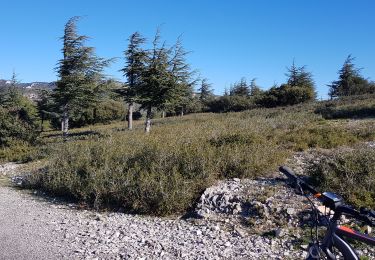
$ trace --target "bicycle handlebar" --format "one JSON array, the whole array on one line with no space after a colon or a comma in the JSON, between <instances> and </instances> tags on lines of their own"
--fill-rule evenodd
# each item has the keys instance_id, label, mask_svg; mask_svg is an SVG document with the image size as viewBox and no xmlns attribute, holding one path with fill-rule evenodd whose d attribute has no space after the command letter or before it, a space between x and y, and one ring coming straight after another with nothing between
<instances>
[{"instance_id":1,"label":"bicycle handlebar","mask_svg":"<svg viewBox=\"0 0 375 260\"><path fill-rule=\"evenodd\" d=\"M375 226L375 223L372 219L371 221L371 217L373 217L371 213L372 210L368 210L363 208L362 207L360 211L354 210L351 206L347 205L342 205L338 207L337 207L336 211L338 215L339 215L343 214L354 218L364 222L369 225L371 226Z\"/></svg>"},{"instance_id":2,"label":"bicycle handlebar","mask_svg":"<svg viewBox=\"0 0 375 260\"><path fill-rule=\"evenodd\" d=\"M294 174L294 173L289 167L285 166L281 166L279 169L281 172L285 174L288 178L293 180L295 183L296 184L301 186L302 188L303 189L308 191L314 195L320 194L315 189L306 183L300 178Z\"/></svg>"},{"instance_id":3,"label":"bicycle handlebar","mask_svg":"<svg viewBox=\"0 0 375 260\"><path fill-rule=\"evenodd\" d=\"M308 191L314 195L317 199L323 203L323 205L336 212L338 217L342 214L350 216L365 222L370 225L375 226L375 221L373 221L369 218L375 218L375 211L362 208L358 211L352 208L351 206L344 204L344 200L339 196L333 193L329 192L320 193L313 188L313 187L309 185L294 173L288 166L282 166L278 169L297 185L301 187L303 191L304 190Z\"/></svg>"}]
</instances>

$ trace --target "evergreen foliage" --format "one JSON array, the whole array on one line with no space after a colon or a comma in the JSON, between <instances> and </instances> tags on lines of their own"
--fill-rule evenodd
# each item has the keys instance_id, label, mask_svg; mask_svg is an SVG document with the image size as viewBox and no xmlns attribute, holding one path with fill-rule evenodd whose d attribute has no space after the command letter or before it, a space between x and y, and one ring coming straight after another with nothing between
<instances>
[{"instance_id":1,"label":"evergreen foliage","mask_svg":"<svg viewBox=\"0 0 375 260\"><path fill-rule=\"evenodd\" d=\"M40 129L43 133L44 129L44 121L48 119L51 119L51 112L53 108L52 91L43 89L39 90L38 89L38 93L39 99L38 97L37 103L38 113L41 120L41 127Z\"/></svg>"},{"instance_id":2,"label":"evergreen foliage","mask_svg":"<svg viewBox=\"0 0 375 260\"><path fill-rule=\"evenodd\" d=\"M331 98L338 97L354 95L368 94L375 93L375 84L371 83L360 75L360 69L356 68L353 62L356 59L350 55L346 59L342 67L338 73L340 78L336 81L333 81L329 86L329 94Z\"/></svg>"},{"instance_id":3,"label":"evergreen foliage","mask_svg":"<svg viewBox=\"0 0 375 260\"><path fill-rule=\"evenodd\" d=\"M241 78L240 82L239 83L235 83L230 89L229 95L232 96L243 96L247 97L250 96L250 88L247 83L245 78Z\"/></svg>"},{"instance_id":4,"label":"evergreen foliage","mask_svg":"<svg viewBox=\"0 0 375 260\"><path fill-rule=\"evenodd\" d=\"M13 74L12 79L9 87L4 89L1 94L0 113L0 160L6 159L7 160L19 160L26 154L29 146L35 142L37 135L36 127L37 119L37 113L35 105L27 98L23 96L17 85L18 83L15 72Z\"/></svg>"},{"instance_id":5,"label":"evergreen foliage","mask_svg":"<svg viewBox=\"0 0 375 260\"><path fill-rule=\"evenodd\" d=\"M288 78L287 83L280 86L279 87L275 85L265 92L261 99L257 100L257 103L262 106L271 107L293 105L309 101L315 100L316 96L315 89L315 85L311 73L306 71L305 66L297 67L293 60L293 63L286 74Z\"/></svg>"},{"instance_id":6,"label":"evergreen foliage","mask_svg":"<svg viewBox=\"0 0 375 260\"><path fill-rule=\"evenodd\" d=\"M169 61L170 64L171 84L173 96L171 99L166 101L166 104L175 108L175 110L179 110L181 117L185 113L189 105L193 100L194 85L196 84L197 80L193 78L196 71L192 71L189 64L187 62L185 57L190 53L185 50L179 37L177 40L176 44L172 47L170 56Z\"/></svg>"},{"instance_id":7,"label":"evergreen foliage","mask_svg":"<svg viewBox=\"0 0 375 260\"><path fill-rule=\"evenodd\" d=\"M260 97L263 93L263 92L260 87L256 84L256 78L253 78L251 81L249 88L250 88L250 96L255 97L256 99Z\"/></svg>"},{"instance_id":8,"label":"evergreen foliage","mask_svg":"<svg viewBox=\"0 0 375 260\"><path fill-rule=\"evenodd\" d=\"M251 97L236 95L233 96L229 95L225 95L218 98L214 99L209 102L208 103L208 107L210 112L220 113L227 112L237 112L251 109L256 107L256 105L253 98Z\"/></svg>"},{"instance_id":9,"label":"evergreen foliage","mask_svg":"<svg viewBox=\"0 0 375 260\"><path fill-rule=\"evenodd\" d=\"M124 99L128 104L128 114L127 118L128 122L128 129L131 130L132 128L134 103L137 102L137 93L142 84L142 76L144 73L146 66L147 56L148 52L141 47L147 40L139 34L141 33L136 32L131 35L129 39L129 43L128 47L124 53L126 61L125 67L121 70L126 78L127 82L119 92L119 93Z\"/></svg>"},{"instance_id":10,"label":"evergreen foliage","mask_svg":"<svg viewBox=\"0 0 375 260\"><path fill-rule=\"evenodd\" d=\"M198 88L199 94L199 98L202 103L204 103L212 99L213 95L212 84L207 81L209 80L205 78L201 80L201 84L199 90Z\"/></svg>"},{"instance_id":11,"label":"evergreen foliage","mask_svg":"<svg viewBox=\"0 0 375 260\"><path fill-rule=\"evenodd\" d=\"M27 120L23 120L22 118L14 116L9 110L1 106L0 107L0 148L6 147L10 147L17 142L21 142L23 141L29 143L33 143L37 134L36 130L35 125L31 123Z\"/></svg>"},{"instance_id":12,"label":"evergreen foliage","mask_svg":"<svg viewBox=\"0 0 375 260\"><path fill-rule=\"evenodd\" d=\"M89 38L84 35L78 35L76 23L80 17L73 17L66 23L64 32L63 41L63 57L58 64L57 71L60 78L57 83L57 86L54 90L53 96L57 111L61 114L62 124L62 130L65 137L69 128L69 119L71 114L79 112L82 108L86 108L92 106L96 102L100 96L101 82L103 78L103 70L111 61L97 57L94 52L94 48L85 46L85 41Z\"/></svg>"},{"instance_id":13,"label":"evergreen foliage","mask_svg":"<svg viewBox=\"0 0 375 260\"><path fill-rule=\"evenodd\" d=\"M137 97L137 102L147 111L145 132L150 132L152 113L153 108L164 110L173 110L180 109L181 115L192 100L193 92L193 87L196 81L192 79L194 73L186 61L186 56L188 53L184 49L179 38L176 44L171 48L167 48L166 43L160 43L161 39L160 32L161 31L157 30L150 50L143 51L147 55L145 61L145 67L141 70L140 83L135 89L135 94Z\"/></svg>"},{"instance_id":14,"label":"evergreen foliage","mask_svg":"<svg viewBox=\"0 0 375 260\"><path fill-rule=\"evenodd\" d=\"M199 93L199 94L198 98L201 105L201 110L204 112L209 110L208 104L214 99L214 96L212 88L212 84L207 81L209 80L205 78L201 80L200 88L198 89Z\"/></svg>"}]
</instances>

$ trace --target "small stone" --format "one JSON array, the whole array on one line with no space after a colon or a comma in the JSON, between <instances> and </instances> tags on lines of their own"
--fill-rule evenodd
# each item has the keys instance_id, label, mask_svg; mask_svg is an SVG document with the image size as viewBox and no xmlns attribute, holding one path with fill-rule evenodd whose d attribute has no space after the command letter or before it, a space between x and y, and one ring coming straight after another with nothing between
<instances>
[{"instance_id":1,"label":"small stone","mask_svg":"<svg viewBox=\"0 0 375 260\"><path fill-rule=\"evenodd\" d=\"M282 230L284 229L278 228L275 230L275 236L277 237L281 237L286 233Z\"/></svg>"},{"instance_id":2,"label":"small stone","mask_svg":"<svg viewBox=\"0 0 375 260\"><path fill-rule=\"evenodd\" d=\"M287 214L290 215L296 214L295 213L295 209L293 208L288 208L287 210Z\"/></svg>"},{"instance_id":3,"label":"small stone","mask_svg":"<svg viewBox=\"0 0 375 260\"><path fill-rule=\"evenodd\" d=\"M244 238L246 236L245 232L238 228L233 229L235 230L236 234L242 238Z\"/></svg>"},{"instance_id":4,"label":"small stone","mask_svg":"<svg viewBox=\"0 0 375 260\"><path fill-rule=\"evenodd\" d=\"M221 228L217 225L213 227L210 229L214 231L219 231L220 229Z\"/></svg>"},{"instance_id":5,"label":"small stone","mask_svg":"<svg viewBox=\"0 0 375 260\"><path fill-rule=\"evenodd\" d=\"M113 235L113 237L118 238L119 238L120 234L119 230L118 232L117 230Z\"/></svg>"}]
</instances>

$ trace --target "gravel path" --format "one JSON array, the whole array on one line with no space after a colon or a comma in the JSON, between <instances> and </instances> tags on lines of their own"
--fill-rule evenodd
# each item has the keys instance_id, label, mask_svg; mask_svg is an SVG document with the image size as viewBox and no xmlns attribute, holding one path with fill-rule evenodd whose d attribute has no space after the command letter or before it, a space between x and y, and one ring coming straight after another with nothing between
<instances>
[{"instance_id":1,"label":"gravel path","mask_svg":"<svg viewBox=\"0 0 375 260\"><path fill-rule=\"evenodd\" d=\"M9 188L0 186L0 259L51 259L60 258L64 255L64 251L61 251L58 242L58 236L54 232L54 226L51 221L59 219L59 210L49 206L44 203L30 199L30 195L26 195L19 191L13 190Z\"/></svg>"},{"instance_id":2,"label":"gravel path","mask_svg":"<svg viewBox=\"0 0 375 260\"><path fill-rule=\"evenodd\" d=\"M285 259L297 254L289 251L290 244L280 239L275 239L249 234L240 226L231 225L228 219L216 221L191 219L187 221L179 219L169 219L135 216L118 213L97 213L90 211L74 209L74 205L66 205L49 202L20 190L7 187L0 187L0 259L237 259L260 258Z\"/></svg>"},{"instance_id":3,"label":"gravel path","mask_svg":"<svg viewBox=\"0 0 375 260\"><path fill-rule=\"evenodd\" d=\"M106 212L102 213L86 210L78 210L75 204L61 203L50 198L35 195L29 191L22 190L4 185L4 179L14 176L20 171L19 165L12 164L0 165L0 177L3 181L0 187L0 259L268 259L298 259L304 253L300 248L293 247L292 241L296 237L280 234L285 232L279 232L278 237L262 236L250 231L250 227L240 222L245 219L239 214L223 214L209 210L218 198L226 198L219 194L234 189L240 192L245 186L247 190L258 190L260 186L269 185L264 182L245 181L245 185L241 185L240 180L219 183L217 187L211 188L208 192L214 192L212 198L208 199L207 206L201 205L207 211L213 213L208 217L201 219L192 218L185 220L179 217L159 218ZM232 209L234 205L239 204L231 199L225 204L220 203L221 207ZM208 193L204 195L206 202Z\"/></svg>"}]
</instances>

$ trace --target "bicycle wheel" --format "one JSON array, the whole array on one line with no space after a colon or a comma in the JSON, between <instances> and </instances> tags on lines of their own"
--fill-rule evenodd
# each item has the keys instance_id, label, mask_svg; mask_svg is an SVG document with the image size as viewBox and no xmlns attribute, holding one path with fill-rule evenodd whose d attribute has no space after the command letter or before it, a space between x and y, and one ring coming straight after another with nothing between
<instances>
[{"instance_id":1,"label":"bicycle wheel","mask_svg":"<svg viewBox=\"0 0 375 260\"><path fill-rule=\"evenodd\" d=\"M322 250L318 244L310 244L308 248L308 255L306 259L309 260L314 260L318 259L327 260L339 260L343 259L344 260L344 258L342 254L337 248L333 247L329 249L327 253Z\"/></svg>"}]
</instances>

